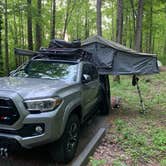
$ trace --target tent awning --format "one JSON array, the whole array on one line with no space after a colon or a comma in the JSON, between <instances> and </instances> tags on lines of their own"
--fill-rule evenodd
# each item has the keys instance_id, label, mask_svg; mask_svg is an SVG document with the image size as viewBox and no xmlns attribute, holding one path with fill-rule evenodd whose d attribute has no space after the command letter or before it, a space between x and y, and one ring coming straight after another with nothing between
<instances>
[{"instance_id":1,"label":"tent awning","mask_svg":"<svg viewBox=\"0 0 166 166\"><path fill-rule=\"evenodd\" d=\"M100 36L95 36L88 38L82 42L82 46L84 49L92 54L93 63L98 67L99 71L100 74L104 74L123 75L129 75L138 74L136 75L151 74L158 73L159 69L157 63L157 58L155 54L143 53L138 52L134 50L128 48L122 45L105 39Z\"/></svg>"}]
</instances>

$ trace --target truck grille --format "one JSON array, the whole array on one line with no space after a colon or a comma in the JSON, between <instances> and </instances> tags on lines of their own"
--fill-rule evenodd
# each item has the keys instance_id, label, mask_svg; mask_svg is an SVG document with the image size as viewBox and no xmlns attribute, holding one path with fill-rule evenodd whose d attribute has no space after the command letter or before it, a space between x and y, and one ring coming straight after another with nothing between
<instances>
[{"instance_id":1,"label":"truck grille","mask_svg":"<svg viewBox=\"0 0 166 166\"><path fill-rule=\"evenodd\" d=\"M19 114L15 105L11 99L7 98L0 98L0 124L11 125L15 123L19 118Z\"/></svg>"}]
</instances>

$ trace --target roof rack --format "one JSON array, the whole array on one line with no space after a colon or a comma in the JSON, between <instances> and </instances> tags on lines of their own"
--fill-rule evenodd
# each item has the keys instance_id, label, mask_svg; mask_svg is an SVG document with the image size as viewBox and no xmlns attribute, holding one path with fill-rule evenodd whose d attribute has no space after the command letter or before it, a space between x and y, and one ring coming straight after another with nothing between
<instances>
[{"instance_id":1,"label":"roof rack","mask_svg":"<svg viewBox=\"0 0 166 166\"><path fill-rule=\"evenodd\" d=\"M34 59L48 58L52 59L63 60L70 60L74 61L78 60L87 61L92 61L92 57L90 53L79 48L42 48L38 51L25 50L23 49L15 48L15 54L20 56L28 56Z\"/></svg>"},{"instance_id":2,"label":"roof rack","mask_svg":"<svg viewBox=\"0 0 166 166\"><path fill-rule=\"evenodd\" d=\"M14 48L14 51L15 55L28 56L32 57L39 53L39 52L29 50L17 48Z\"/></svg>"},{"instance_id":3,"label":"roof rack","mask_svg":"<svg viewBox=\"0 0 166 166\"><path fill-rule=\"evenodd\" d=\"M38 51L25 50L23 49L15 48L15 53L16 55L29 56L34 59L43 58L48 58L62 60L77 60L92 61L92 54L86 51L81 48L81 44L80 40L75 40L72 42L67 42L63 40L55 39L54 39L50 41L48 48L40 48L40 50Z\"/></svg>"},{"instance_id":4,"label":"roof rack","mask_svg":"<svg viewBox=\"0 0 166 166\"><path fill-rule=\"evenodd\" d=\"M52 39L49 44L48 48L80 48L81 47L81 43L80 39L72 41L73 42L67 42L64 40L56 39Z\"/></svg>"}]
</instances>

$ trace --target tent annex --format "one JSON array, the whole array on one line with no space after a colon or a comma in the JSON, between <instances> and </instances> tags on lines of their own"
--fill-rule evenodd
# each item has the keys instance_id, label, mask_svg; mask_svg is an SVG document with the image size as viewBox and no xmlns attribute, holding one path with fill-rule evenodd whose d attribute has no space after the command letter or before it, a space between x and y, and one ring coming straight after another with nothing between
<instances>
[{"instance_id":1,"label":"tent annex","mask_svg":"<svg viewBox=\"0 0 166 166\"><path fill-rule=\"evenodd\" d=\"M91 53L93 58L93 62L98 68L100 74L104 74L123 75L132 75L134 74L138 75L151 74L158 73L159 71L157 63L157 58L155 54L141 53L135 51L117 43L107 40L98 35L91 37L82 42L82 48Z\"/></svg>"}]
</instances>

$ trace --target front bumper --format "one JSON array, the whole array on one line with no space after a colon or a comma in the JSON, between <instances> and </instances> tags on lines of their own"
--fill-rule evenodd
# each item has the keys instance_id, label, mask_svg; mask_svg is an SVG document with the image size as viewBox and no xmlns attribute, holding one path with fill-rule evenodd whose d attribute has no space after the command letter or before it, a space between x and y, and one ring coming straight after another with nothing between
<instances>
[{"instance_id":1,"label":"front bumper","mask_svg":"<svg viewBox=\"0 0 166 166\"><path fill-rule=\"evenodd\" d=\"M30 148L46 144L57 140L61 137L63 128L62 123L63 125L63 119L62 119L64 112L63 113L64 108L63 104L61 105L55 110L51 112L48 112L36 114L31 114L27 111L22 103L23 103L23 100L18 94L10 93L7 96L5 92L3 95L1 91L0 96L6 97L10 96L11 100L12 99L16 106L20 115L20 117L18 121L12 125L11 126L7 125L0 125L0 138L10 139L14 140L24 148ZM40 126L44 130L40 133L37 133L35 129Z\"/></svg>"},{"instance_id":2,"label":"front bumper","mask_svg":"<svg viewBox=\"0 0 166 166\"><path fill-rule=\"evenodd\" d=\"M10 138L11 139L15 139L22 147L26 148L30 148L42 145L55 141L60 138L62 132L61 127L62 129L62 122L57 112L57 114L56 115L57 110L52 112L47 113L35 114L30 114L27 116L25 118L22 124L24 124L22 128L18 130L16 130L4 129L0 128L0 137ZM40 126L43 130L41 133L35 131L35 128Z\"/></svg>"}]
</instances>

